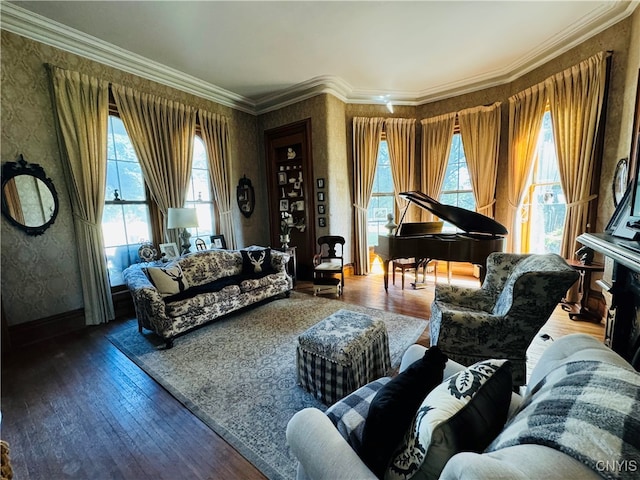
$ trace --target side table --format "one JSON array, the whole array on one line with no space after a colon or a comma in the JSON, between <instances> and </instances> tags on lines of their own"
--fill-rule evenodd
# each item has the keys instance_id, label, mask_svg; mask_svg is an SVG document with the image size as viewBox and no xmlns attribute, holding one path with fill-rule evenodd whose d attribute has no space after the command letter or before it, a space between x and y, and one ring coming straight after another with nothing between
<instances>
[{"instance_id":1,"label":"side table","mask_svg":"<svg viewBox=\"0 0 640 480\"><path fill-rule=\"evenodd\" d=\"M594 263L586 265L577 260L570 259L566 262L575 269L580 274L579 283L580 302L578 304L570 302L563 302L563 310L567 311L571 320L575 320L590 321L598 323L602 321L601 316L597 313L590 310L588 306L589 293L591 282L591 273L604 272L604 265L600 263Z\"/></svg>"},{"instance_id":2,"label":"side table","mask_svg":"<svg viewBox=\"0 0 640 480\"><path fill-rule=\"evenodd\" d=\"M290 256L289 261L287 265L287 269L288 273L292 276L293 285L296 286L297 274L297 256L296 252L297 248L296 246L290 246L286 248L278 248L274 249L286 253Z\"/></svg>"}]
</instances>

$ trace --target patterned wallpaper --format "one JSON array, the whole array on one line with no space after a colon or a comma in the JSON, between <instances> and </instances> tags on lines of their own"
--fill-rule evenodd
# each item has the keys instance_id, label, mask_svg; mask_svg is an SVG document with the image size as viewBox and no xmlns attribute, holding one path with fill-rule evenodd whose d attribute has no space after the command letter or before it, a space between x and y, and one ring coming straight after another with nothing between
<instances>
[{"instance_id":1,"label":"patterned wallpaper","mask_svg":"<svg viewBox=\"0 0 640 480\"><path fill-rule=\"evenodd\" d=\"M244 174L251 179L255 187L258 200L254 214L248 220L241 215L234 202L234 210L240 246L268 242L266 215L266 193L260 187L264 182L264 165L257 152L262 149L257 132L257 119L253 116L51 47L2 30L0 40L1 51L1 99L0 111L2 126L0 153L0 162L14 161L21 152L27 161L41 164L56 187L60 202L60 211L55 223L42 236L30 237L14 227L3 217L0 224L2 238L1 255L1 278L2 300L9 326L19 324L82 308L83 302L71 208L59 155L45 63L84 72L151 93L171 98L227 116L230 122L232 181L234 187Z\"/></svg>"},{"instance_id":2,"label":"patterned wallpaper","mask_svg":"<svg viewBox=\"0 0 640 480\"><path fill-rule=\"evenodd\" d=\"M19 36L1 31L1 117L2 125L0 156L2 162L15 160L21 152L27 161L41 164L56 186L60 200L60 211L54 225L41 236L29 237L9 224L3 217L0 223L2 239L1 256L1 273L2 301L10 326L81 308L83 304L70 205L59 157L46 73L43 64L50 63L66 68L78 70L151 93L168 97L229 117L232 151L232 182L234 186L244 174L251 179L256 191L256 208L251 218L245 219L235 207L239 246L268 243L268 213L263 138L264 130L311 117L314 176L328 179L329 208L327 229L317 229L317 234L334 232L347 222L351 223L352 143L351 121L354 116L390 116L383 105L344 104L332 96L323 94L256 117ZM415 107L398 106L393 116L421 119L444 112L500 101L505 105L509 96L601 50L614 51L607 117L605 152L600 193L600 212L597 229L601 230L613 211L610 186L615 164L629 149L633 113L628 106L635 100L636 73L640 65L640 8L634 15L509 84ZM505 210L506 189L498 177L496 216L499 221ZM503 131L499 172L505 170L507 134ZM503 126L507 125L507 109L503 106Z\"/></svg>"}]
</instances>

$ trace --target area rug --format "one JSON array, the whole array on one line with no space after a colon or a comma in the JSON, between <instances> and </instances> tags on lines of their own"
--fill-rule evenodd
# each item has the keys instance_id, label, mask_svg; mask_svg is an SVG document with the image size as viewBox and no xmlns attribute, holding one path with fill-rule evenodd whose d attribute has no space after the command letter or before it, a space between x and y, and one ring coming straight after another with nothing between
<instances>
[{"instance_id":1,"label":"area rug","mask_svg":"<svg viewBox=\"0 0 640 480\"><path fill-rule=\"evenodd\" d=\"M108 337L110 341L267 476L272 479L295 479L296 462L286 443L285 433L287 422L298 411L306 407L315 407L324 411L326 407L296 384L296 353L297 338L301 333L324 318L341 309L365 313L384 321L388 331L392 366L396 369L406 348L417 340L429 322L424 320L359 306L327 298L316 297L293 291L290 298L280 299L234 314L177 338L174 347L168 350L158 349L164 343L151 333L139 334L136 324Z\"/></svg>"}]
</instances>

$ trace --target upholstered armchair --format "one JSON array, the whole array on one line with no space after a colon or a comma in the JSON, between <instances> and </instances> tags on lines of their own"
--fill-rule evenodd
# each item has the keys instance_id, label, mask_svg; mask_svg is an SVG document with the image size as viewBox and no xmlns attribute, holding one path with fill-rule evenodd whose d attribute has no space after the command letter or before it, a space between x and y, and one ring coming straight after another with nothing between
<instances>
[{"instance_id":1,"label":"upholstered armchair","mask_svg":"<svg viewBox=\"0 0 640 480\"><path fill-rule=\"evenodd\" d=\"M506 358L512 361L514 386L526 385L526 350L539 330L549 318L557 305L580 275L557 254L513 254L496 252L489 255L487 262L487 274L481 288L469 288L444 284L436 284L435 297L431 307L430 332L431 345L436 345L452 359L466 366L487 358Z\"/></svg>"}]
</instances>

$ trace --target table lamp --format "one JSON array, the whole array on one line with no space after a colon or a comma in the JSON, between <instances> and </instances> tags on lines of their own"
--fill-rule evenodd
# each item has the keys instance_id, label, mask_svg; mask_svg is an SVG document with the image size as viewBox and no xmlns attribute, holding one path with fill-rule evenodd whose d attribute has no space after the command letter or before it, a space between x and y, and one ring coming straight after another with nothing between
<instances>
[{"instance_id":1,"label":"table lamp","mask_svg":"<svg viewBox=\"0 0 640 480\"><path fill-rule=\"evenodd\" d=\"M178 229L183 228L184 230L179 235L182 241L182 249L181 254L186 254L190 252L190 240L191 235L187 229L193 227L198 227L198 222L196 210L192 208L169 208L168 210L167 229Z\"/></svg>"}]
</instances>

